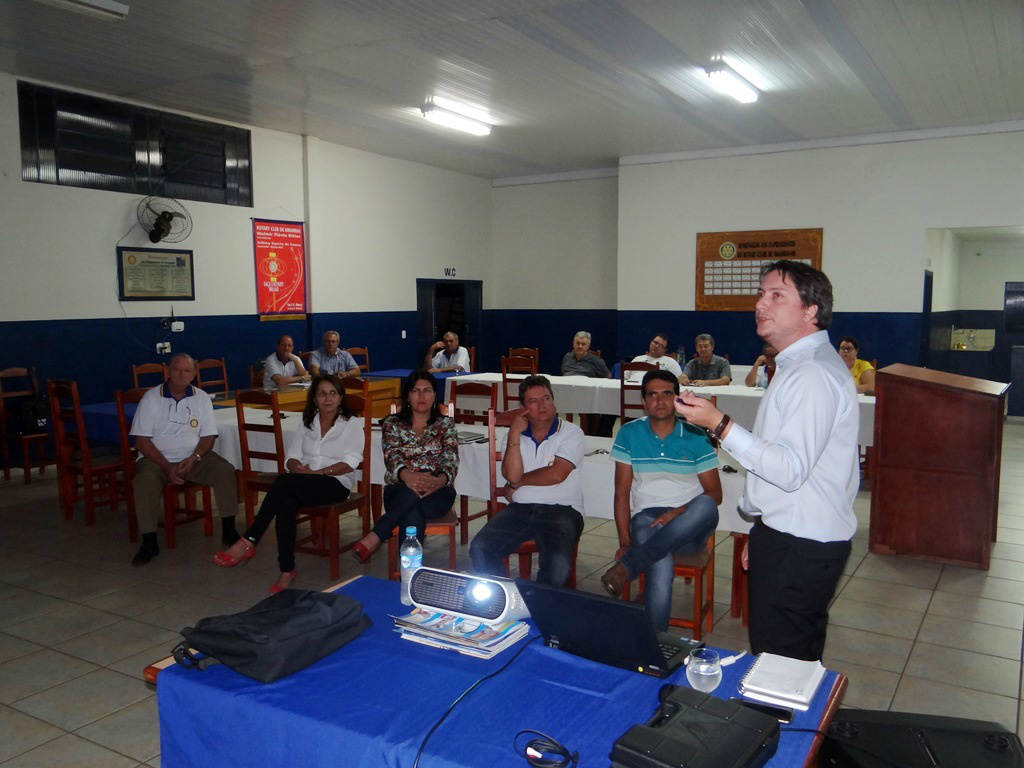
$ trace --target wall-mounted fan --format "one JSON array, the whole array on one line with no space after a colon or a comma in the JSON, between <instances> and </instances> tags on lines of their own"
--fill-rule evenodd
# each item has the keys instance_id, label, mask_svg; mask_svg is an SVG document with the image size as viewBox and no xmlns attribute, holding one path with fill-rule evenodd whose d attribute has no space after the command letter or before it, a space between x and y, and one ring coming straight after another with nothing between
<instances>
[{"instance_id":1,"label":"wall-mounted fan","mask_svg":"<svg viewBox=\"0 0 1024 768\"><path fill-rule=\"evenodd\" d=\"M140 201L137 210L139 224L147 231L150 241L154 243L163 242L175 243L183 241L190 235L193 226L191 216L181 203L172 198L151 196Z\"/></svg>"}]
</instances>

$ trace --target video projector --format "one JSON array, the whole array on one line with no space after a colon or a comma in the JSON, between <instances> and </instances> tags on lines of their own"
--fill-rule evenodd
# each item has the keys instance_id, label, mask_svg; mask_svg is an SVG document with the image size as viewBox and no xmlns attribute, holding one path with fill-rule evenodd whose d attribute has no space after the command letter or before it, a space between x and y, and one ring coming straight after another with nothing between
<instances>
[{"instance_id":1,"label":"video projector","mask_svg":"<svg viewBox=\"0 0 1024 768\"><path fill-rule=\"evenodd\" d=\"M529 612L514 582L507 578L473 575L421 566L413 575L410 584L410 596L415 607L430 611L437 611L487 624L492 624L529 618Z\"/></svg>"}]
</instances>

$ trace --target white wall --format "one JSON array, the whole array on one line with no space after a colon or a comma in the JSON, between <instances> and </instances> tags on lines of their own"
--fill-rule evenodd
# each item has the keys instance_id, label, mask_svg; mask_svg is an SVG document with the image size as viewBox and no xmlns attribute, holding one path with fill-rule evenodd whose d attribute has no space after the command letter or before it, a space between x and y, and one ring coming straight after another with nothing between
<instances>
[{"instance_id":1,"label":"white wall","mask_svg":"<svg viewBox=\"0 0 1024 768\"><path fill-rule=\"evenodd\" d=\"M485 292L490 281L490 184L488 180L309 139L307 143L309 182L312 310L318 312L414 310L416 306L415 278L445 278L444 267L454 267L456 279L484 280Z\"/></svg>"},{"instance_id":2,"label":"white wall","mask_svg":"<svg viewBox=\"0 0 1024 768\"><path fill-rule=\"evenodd\" d=\"M168 315L171 302L117 302L116 245L152 245L138 225L135 210L142 196L27 182L21 179L16 79L0 72L0 265L3 269L4 298L0 305L0 321L116 317L123 311L130 317ZM176 316L255 313L251 217L302 219L303 209L301 137L253 128L254 209L184 201L194 220L193 234L177 247L194 250L196 302L172 302Z\"/></svg>"},{"instance_id":3,"label":"white wall","mask_svg":"<svg viewBox=\"0 0 1024 768\"><path fill-rule=\"evenodd\" d=\"M616 177L497 188L492 191L492 235L493 283L486 291L490 308L550 309L614 309L616 305L617 230L618 216L618 183Z\"/></svg>"},{"instance_id":4,"label":"white wall","mask_svg":"<svg viewBox=\"0 0 1024 768\"><path fill-rule=\"evenodd\" d=\"M927 233L927 249L926 268L933 272L932 310L936 312L960 310L960 239L948 229L929 229Z\"/></svg>"},{"instance_id":5,"label":"white wall","mask_svg":"<svg viewBox=\"0 0 1024 768\"><path fill-rule=\"evenodd\" d=\"M1024 194L1024 133L1015 133L675 162L620 168L618 309L658 308L692 310L694 306L695 237L698 232L813 227L824 228L823 266L836 288L837 311L920 312L928 228L1000 226L1020 221Z\"/></svg>"},{"instance_id":6,"label":"white wall","mask_svg":"<svg viewBox=\"0 0 1024 768\"><path fill-rule=\"evenodd\" d=\"M959 295L959 308L967 310L1002 310L1004 304L1005 282L1024 282L1024 245L978 241L963 241L960 250Z\"/></svg>"}]
</instances>

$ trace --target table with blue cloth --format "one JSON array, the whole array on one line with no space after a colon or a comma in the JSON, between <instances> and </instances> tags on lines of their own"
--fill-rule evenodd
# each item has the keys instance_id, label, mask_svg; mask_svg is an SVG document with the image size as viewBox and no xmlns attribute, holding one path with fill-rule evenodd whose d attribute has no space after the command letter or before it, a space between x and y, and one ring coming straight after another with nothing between
<instances>
[{"instance_id":1,"label":"table with blue cloth","mask_svg":"<svg viewBox=\"0 0 1024 768\"><path fill-rule=\"evenodd\" d=\"M414 369L389 369L376 371L366 372L362 374L364 378L396 378L404 380ZM453 377L463 375L469 375L469 372L439 372L432 374L437 380L441 381Z\"/></svg>"},{"instance_id":2,"label":"table with blue cloth","mask_svg":"<svg viewBox=\"0 0 1024 768\"><path fill-rule=\"evenodd\" d=\"M613 742L631 726L648 719L658 706L658 689L666 682L687 685L682 668L665 681L607 666L546 647L536 634L489 660L482 660L401 640L389 615L404 615L410 609L400 604L398 583L361 576L339 588L362 603L374 625L343 648L302 671L271 684L261 684L218 664L199 672L171 664L160 672L157 685L161 741L161 765L165 768L238 765L411 768L422 739L455 699L477 680L512 660L508 668L481 684L460 703L428 741L419 765L426 767L520 768L526 763L512 748L517 731L529 727L549 734L580 754L579 766L607 766ZM797 713L792 728L822 728L829 721L845 686L845 677L829 671L809 712ZM787 732L784 725L779 747L769 766L787 768L804 765L816 741L813 733ZM723 670L723 680L715 695L729 698L753 659L745 657Z\"/></svg>"}]
</instances>

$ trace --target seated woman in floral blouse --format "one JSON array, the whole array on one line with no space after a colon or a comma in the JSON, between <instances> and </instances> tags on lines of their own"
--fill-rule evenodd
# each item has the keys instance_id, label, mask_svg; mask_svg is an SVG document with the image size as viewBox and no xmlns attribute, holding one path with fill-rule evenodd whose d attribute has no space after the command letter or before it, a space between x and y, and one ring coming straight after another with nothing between
<instances>
[{"instance_id":1,"label":"seated woman in floral blouse","mask_svg":"<svg viewBox=\"0 0 1024 768\"><path fill-rule=\"evenodd\" d=\"M442 416L437 399L438 382L428 370L413 370L402 385L402 410L383 421L382 445L386 469L383 495L384 513L371 532L353 546L353 554L361 562L366 562L382 543L390 537L397 526L401 532L407 526L416 526L418 541L423 542L425 521L444 516L451 509L455 496L454 483L459 461L456 429L453 419Z\"/></svg>"}]
</instances>

